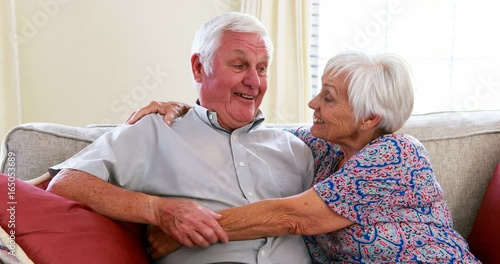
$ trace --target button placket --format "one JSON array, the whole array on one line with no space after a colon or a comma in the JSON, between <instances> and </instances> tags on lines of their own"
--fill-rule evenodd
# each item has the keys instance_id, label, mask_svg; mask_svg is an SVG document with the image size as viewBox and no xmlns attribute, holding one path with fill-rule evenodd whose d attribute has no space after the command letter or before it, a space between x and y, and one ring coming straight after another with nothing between
<instances>
[{"instance_id":1,"label":"button placket","mask_svg":"<svg viewBox=\"0 0 500 264\"><path fill-rule=\"evenodd\" d=\"M254 188L254 182L252 177L250 174L250 168L248 167L248 163L246 159L246 150L244 146L240 142L241 136L239 133L240 131L236 130L230 135L231 146L233 153L233 160L236 170L236 175L238 179L240 189L245 197L249 202L253 202L257 201L257 199Z\"/></svg>"}]
</instances>

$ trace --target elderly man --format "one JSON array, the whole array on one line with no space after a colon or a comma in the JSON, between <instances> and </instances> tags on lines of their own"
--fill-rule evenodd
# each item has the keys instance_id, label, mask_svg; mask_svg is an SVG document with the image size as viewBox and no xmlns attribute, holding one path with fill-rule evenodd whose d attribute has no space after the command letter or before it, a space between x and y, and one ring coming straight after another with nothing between
<instances>
[{"instance_id":1,"label":"elderly man","mask_svg":"<svg viewBox=\"0 0 500 264\"><path fill-rule=\"evenodd\" d=\"M50 191L86 204L96 211L114 219L156 225L185 246L162 259L159 263L309 263L310 259L301 236L267 237L253 240L228 242L227 235L217 222L219 216L213 212L270 198L286 197L300 193L310 187L314 171L312 153L302 141L291 134L261 126L264 119L259 107L267 88L267 70L273 50L272 44L263 25L254 17L238 13L227 13L208 21L197 33L194 40L191 61L192 74L199 91L199 103L170 127L165 124L160 115L148 115L132 126L127 125L121 126L106 134L68 160L50 169L52 175L56 174L49 187ZM218 241L222 242L207 248L193 247L198 246L206 247Z\"/></svg>"}]
</instances>

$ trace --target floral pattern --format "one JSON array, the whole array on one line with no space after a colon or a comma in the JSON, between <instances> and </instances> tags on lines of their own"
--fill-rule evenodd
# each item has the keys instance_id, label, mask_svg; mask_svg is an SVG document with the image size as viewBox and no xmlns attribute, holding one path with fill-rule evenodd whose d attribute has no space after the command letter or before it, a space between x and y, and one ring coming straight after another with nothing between
<instances>
[{"instance_id":1,"label":"floral pattern","mask_svg":"<svg viewBox=\"0 0 500 264\"><path fill-rule=\"evenodd\" d=\"M453 228L451 214L443 198L443 190L436 180L426 150L420 142L411 136L403 134L390 134L377 138L352 157L336 173L334 169L344 154L339 147L321 139L315 138L311 135L308 128L287 129L309 145L313 153L316 174L313 184L314 189L331 209L354 222L355 224L334 232L312 236L303 236L306 244L315 263L341 263L345 262L368 263L425 263L481 263L470 253L466 241Z\"/></svg>"}]
</instances>

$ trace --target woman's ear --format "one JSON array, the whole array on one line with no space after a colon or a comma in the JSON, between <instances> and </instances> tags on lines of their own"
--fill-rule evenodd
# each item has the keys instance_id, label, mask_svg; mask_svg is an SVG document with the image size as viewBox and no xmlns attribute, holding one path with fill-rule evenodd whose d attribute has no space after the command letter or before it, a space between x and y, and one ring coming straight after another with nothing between
<instances>
[{"instance_id":1,"label":"woman's ear","mask_svg":"<svg viewBox=\"0 0 500 264\"><path fill-rule=\"evenodd\" d=\"M361 128L364 130L366 130L374 128L378 125L381 119L380 115L372 115L363 120Z\"/></svg>"},{"instance_id":2,"label":"woman's ear","mask_svg":"<svg viewBox=\"0 0 500 264\"><path fill-rule=\"evenodd\" d=\"M198 53L194 53L191 57L191 66L193 77L196 82L201 82L203 73L203 66L200 61L200 54Z\"/></svg>"}]
</instances>

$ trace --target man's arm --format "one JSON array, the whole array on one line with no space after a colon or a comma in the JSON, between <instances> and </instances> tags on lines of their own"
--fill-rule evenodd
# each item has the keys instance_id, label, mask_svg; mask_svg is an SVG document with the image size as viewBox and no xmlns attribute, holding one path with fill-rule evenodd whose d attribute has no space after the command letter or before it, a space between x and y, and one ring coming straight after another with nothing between
<instances>
[{"instance_id":1,"label":"man's arm","mask_svg":"<svg viewBox=\"0 0 500 264\"><path fill-rule=\"evenodd\" d=\"M166 233L170 235L187 247L200 246L206 247L218 241L227 242L227 236L216 220L219 216L208 209L192 201L181 199L168 199L127 190L113 185L86 172L75 170L62 170L53 179L48 187L49 191L87 205L96 212L117 220L157 225Z\"/></svg>"}]
</instances>

